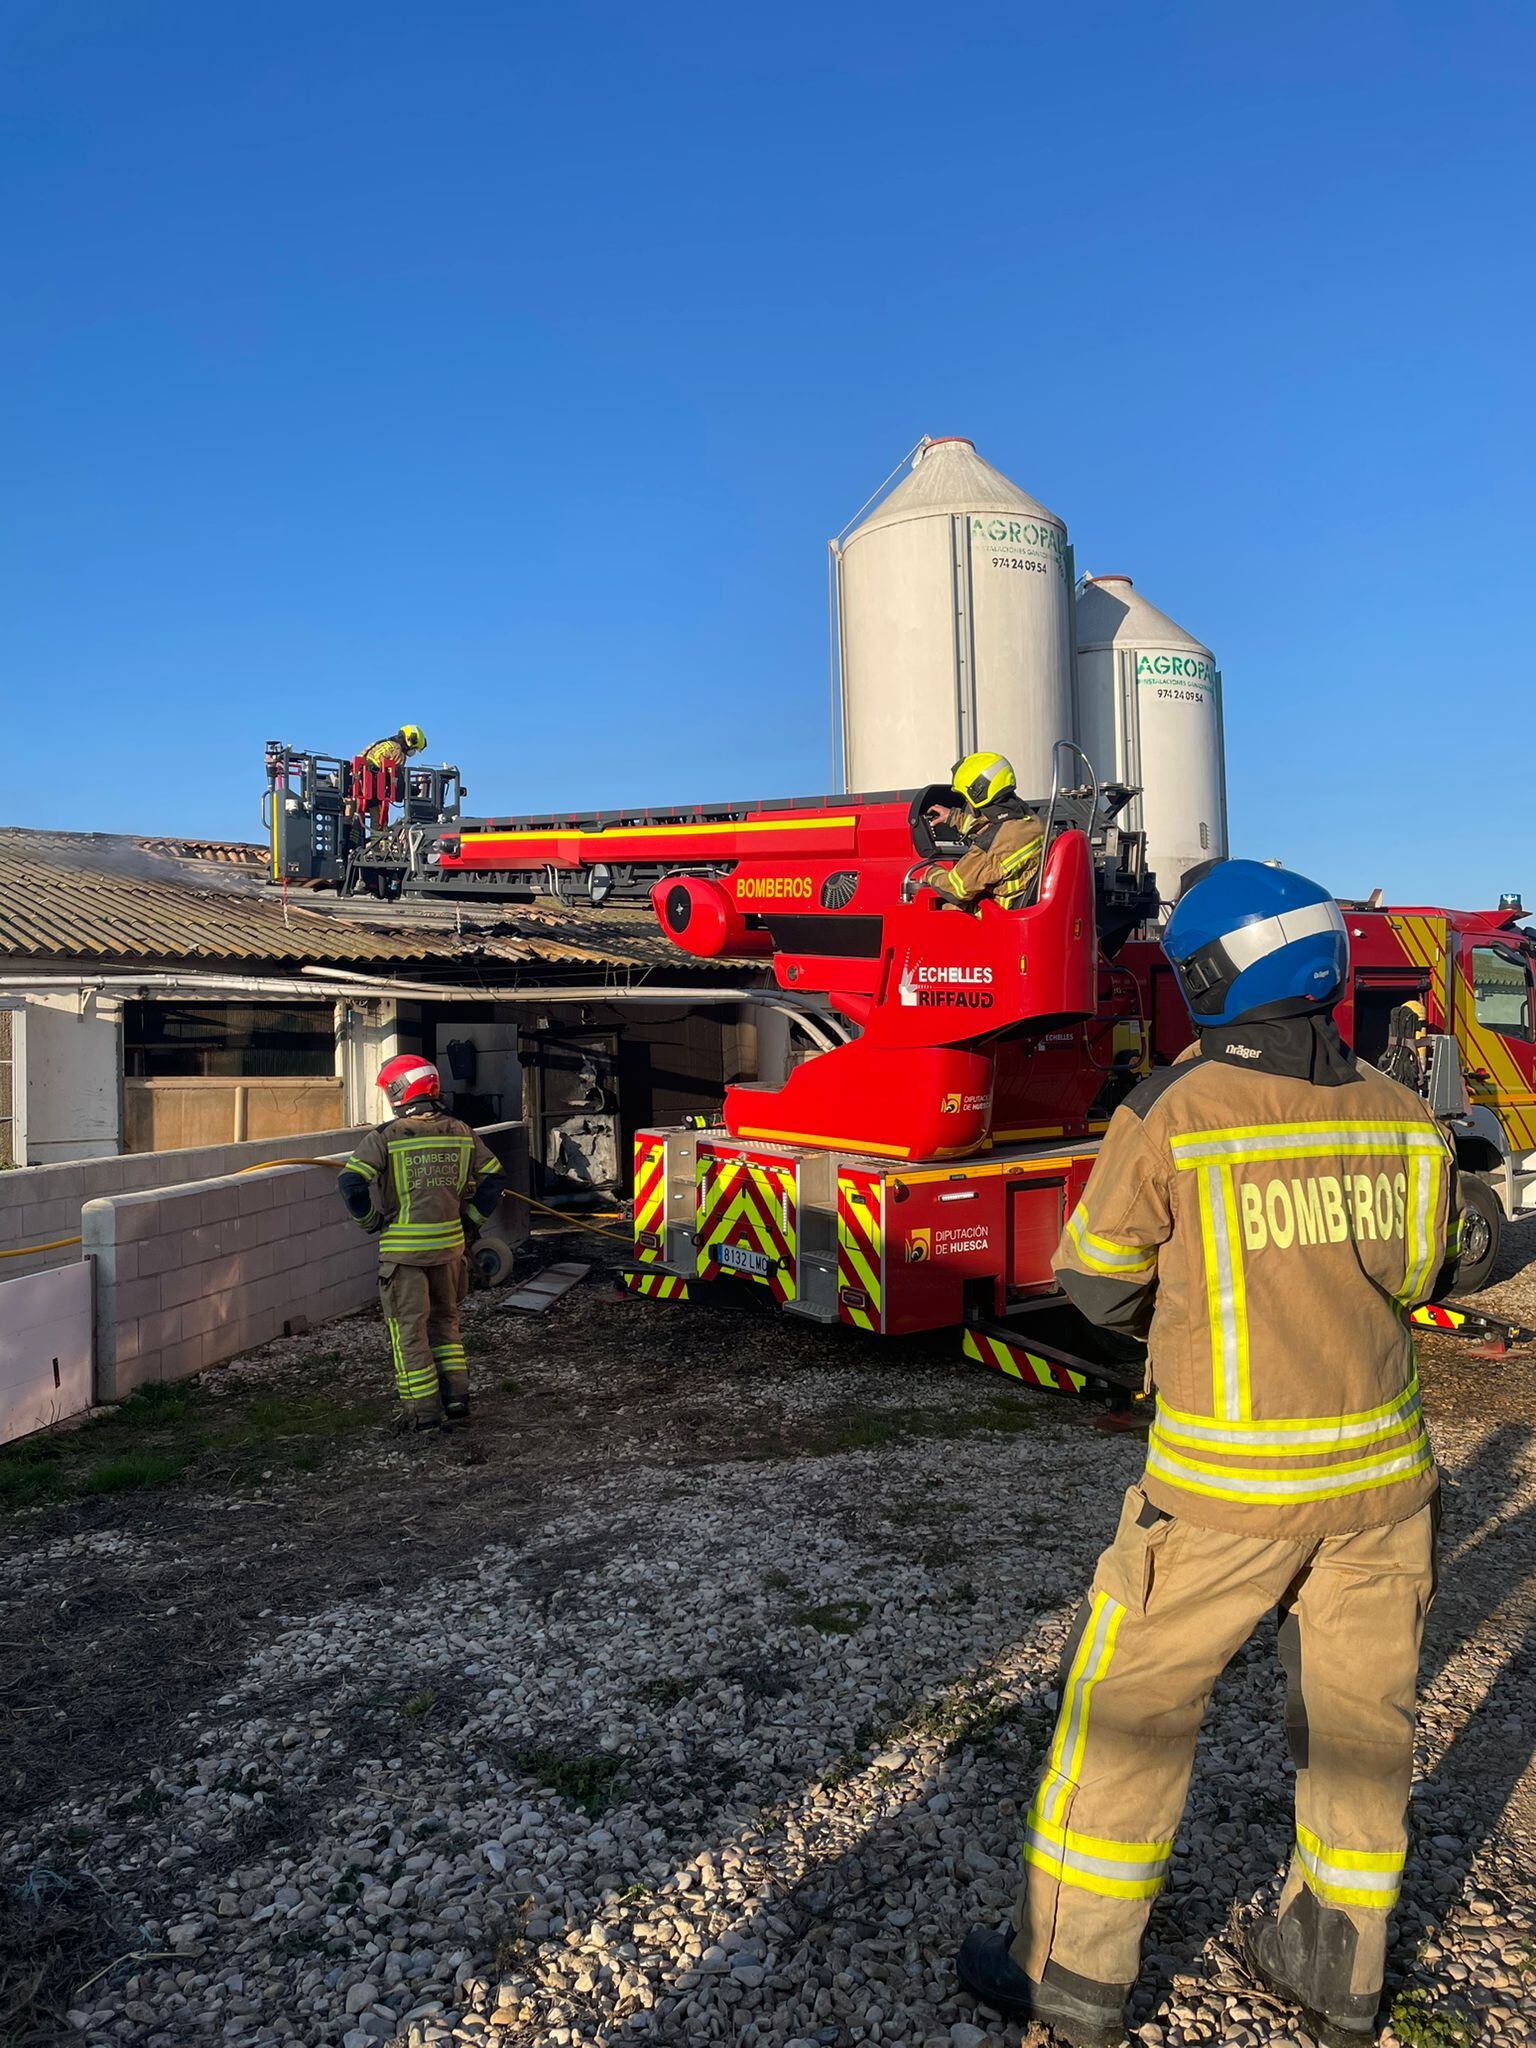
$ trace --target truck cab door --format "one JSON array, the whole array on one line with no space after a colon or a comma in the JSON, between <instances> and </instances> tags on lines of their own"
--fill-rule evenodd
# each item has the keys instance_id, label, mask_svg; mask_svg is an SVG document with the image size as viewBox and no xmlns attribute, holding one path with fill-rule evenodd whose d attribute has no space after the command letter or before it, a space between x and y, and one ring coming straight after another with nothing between
<instances>
[{"instance_id":1,"label":"truck cab door","mask_svg":"<svg viewBox=\"0 0 1536 2048\"><path fill-rule=\"evenodd\" d=\"M1536 988L1530 951L1516 939L1488 933L1467 933L1461 939L1458 962L1456 1035L1460 1041L1468 1093L1473 1103L1488 1108L1504 1129L1510 1151L1518 1156L1536 1149Z\"/></svg>"}]
</instances>

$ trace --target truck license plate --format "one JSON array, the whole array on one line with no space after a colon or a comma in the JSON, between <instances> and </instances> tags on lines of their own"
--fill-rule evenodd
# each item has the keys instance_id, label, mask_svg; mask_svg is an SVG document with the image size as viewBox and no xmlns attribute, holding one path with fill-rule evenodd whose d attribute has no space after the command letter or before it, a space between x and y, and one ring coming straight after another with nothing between
<instances>
[{"instance_id":1,"label":"truck license plate","mask_svg":"<svg viewBox=\"0 0 1536 2048\"><path fill-rule=\"evenodd\" d=\"M719 1246L718 1257L721 1268L745 1273L755 1277L766 1279L770 1272L770 1259L764 1251L731 1243L726 1243Z\"/></svg>"}]
</instances>

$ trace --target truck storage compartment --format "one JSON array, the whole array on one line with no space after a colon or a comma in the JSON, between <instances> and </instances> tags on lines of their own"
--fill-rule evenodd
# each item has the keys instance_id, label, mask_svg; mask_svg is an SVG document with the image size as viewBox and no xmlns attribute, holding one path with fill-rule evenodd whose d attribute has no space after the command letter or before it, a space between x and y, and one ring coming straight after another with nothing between
<instances>
[{"instance_id":1,"label":"truck storage compartment","mask_svg":"<svg viewBox=\"0 0 1536 2048\"><path fill-rule=\"evenodd\" d=\"M1065 1219L1065 1191L1059 1179L1053 1182L1012 1182L1008 1188L1006 1285L1011 1296L1053 1290L1056 1285L1050 1263L1060 1239Z\"/></svg>"}]
</instances>

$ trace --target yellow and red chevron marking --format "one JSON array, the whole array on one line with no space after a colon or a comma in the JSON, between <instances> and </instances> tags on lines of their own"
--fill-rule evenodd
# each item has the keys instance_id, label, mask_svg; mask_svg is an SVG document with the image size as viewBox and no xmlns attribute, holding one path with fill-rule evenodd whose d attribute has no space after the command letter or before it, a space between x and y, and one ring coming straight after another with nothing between
<instances>
[{"instance_id":1,"label":"yellow and red chevron marking","mask_svg":"<svg viewBox=\"0 0 1536 2048\"><path fill-rule=\"evenodd\" d=\"M621 1285L631 1292L661 1300L690 1300L690 1283L683 1277L667 1273L625 1271L619 1276Z\"/></svg>"},{"instance_id":2,"label":"yellow and red chevron marking","mask_svg":"<svg viewBox=\"0 0 1536 2048\"><path fill-rule=\"evenodd\" d=\"M1434 1304L1425 1304L1413 1310L1407 1320L1416 1327L1434 1328L1446 1331L1457 1331L1465 1325L1466 1318L1462 1313Z\"/></svg>"},{"instance_id":3,"label":"yellow and red chevron marking","mask_svg":"<svg viewBox=\"0 0 1536 2048\"><path fill-rule=\"evenodd\" d=\"M1026 1383L1056 1391L1081 1393L1088 1390L1090 1383L1087 1376L1046 1358L1019 1343L968 1329L964 1332L962 1347L965 1356Z\"/></svg>"},{"instance_id":4,"label":"yellow and red chevron marking","mask_svg":"<svg viewBox=\"0 0 1536 2048\"><path fill-rule=\"evenodd\" d=\"M1408 1319L1411 1326L1497 1339L1512 1343L1525 1343L1536 1337L1536 1330L1476 1311L1460 1309L1440 1304L1424 1304L1412 1311Z\"/></svg>"},{"instance_id":5,"label":"yellow and red chevron marking","mask_svg":"<svg viewBox=\"0 0 1536 2048\"><path fill-rule=\"evenodd\" d=\"M665 1138L643 1131L634 1139L634 1185L633 1226L636 1243L636 1258L643 1264L658 1264L663 1257L666 1215L667 1167ZM655 1241L649 1244L643 1241L647 1236Z\"/></svg>"},{"instance_id":6,"label":"yellow and red chevron marking","mask_svg":"<svg viewBox=\"0 0 1536 2048\"><path fill-rule=\"evenodd\" d=\"M839 1170L837 1205L837 1289L840 1321L873 1333L884 1329L884 1234L883 1221L884 1181L881 1175L846 1168Z\"/></svg>"},{"instance_id":7,"label":"yellow and red chevron marking","mask_svg":"<svg viewBox=\"0 0 1536 2048\"><path fill-rule=\"evenodd\" d=\"M797 1298L797 1169L794 1162L777 1156L718 1152L700 1147L698 1153L695 1236L698 1277L713 1279L726 1272L765 1283L780 1304ZM766 1258L768 1271L759 1274L727 1263L720 1253L728 1245Z\"/></svg>"}]
</instances>

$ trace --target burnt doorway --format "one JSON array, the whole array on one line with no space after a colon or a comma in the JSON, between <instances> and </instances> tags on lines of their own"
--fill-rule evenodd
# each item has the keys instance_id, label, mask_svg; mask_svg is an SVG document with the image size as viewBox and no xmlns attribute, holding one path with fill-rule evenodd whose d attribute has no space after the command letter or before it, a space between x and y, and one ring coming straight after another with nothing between
<instances>
[{"instance_id":1,"label":"burnt doorway","mask_svg":"<svg viewBox=\"0 0 1536 2048\"><path fill-rule=\"evenodd\" d=\"M617 1187L626 1176L620 1118L619 1031L553 1025L520 1033L519 1048L524 1074L524 1106L529 1128L529 1148L535 1193L574 1192L597 1186Z\"/></svg>"}]
</instances>

